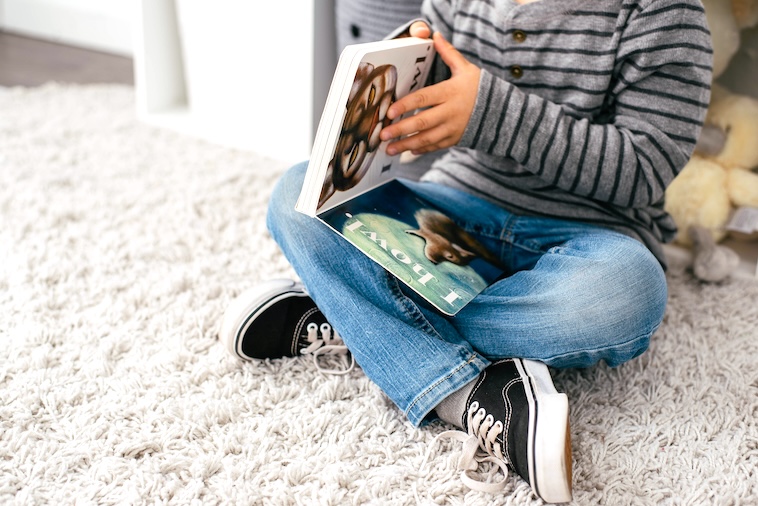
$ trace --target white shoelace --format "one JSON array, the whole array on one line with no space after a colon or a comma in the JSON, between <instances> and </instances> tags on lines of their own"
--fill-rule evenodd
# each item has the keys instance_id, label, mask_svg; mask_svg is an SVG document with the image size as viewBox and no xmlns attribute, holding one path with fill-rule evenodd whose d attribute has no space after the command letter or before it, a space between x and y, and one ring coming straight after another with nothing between
<instances>
[{"instance_id":1,"label":"white shoelace","mask_svg":"<svg viewBox=\"0 0 758 506\"><path fill-rule=\"evenodd\" d=\"M353 370L355 365L355 361L340 337L337 332L333 330L330 324L324 323L319 327L316 323L312 322L306 326L307 334L306 340L310 344L301 350L301 354L311 354L315 365L320 372L326 374L342 375L347 374ZM318 358L324 355L348 356L349 360L349 366L343 369L322 366Z\"/></svg>"},{"instance_id":2,"label":"white shoelace","mask_svg":"<svg viewBox=\"0 0 758 506\"><path fill-rule=\"evenodd\" d=\"M437 436L426 455L425 463L434 444L441 438L457 440L463 442L463 451L458 463L458 468L461 472L461 480L465 485L474 490L492 494L500 492L505 488L508 475L507 461L496 438L503 432L503 423L481 408L478 402L474 401L470 406L467 415L468 433L458 430L445 431ZM489 462L495 465L502 471L503 479L493 482L477 479L473 472L479 468L479 464Z\"/></svg>"}]
</instances>

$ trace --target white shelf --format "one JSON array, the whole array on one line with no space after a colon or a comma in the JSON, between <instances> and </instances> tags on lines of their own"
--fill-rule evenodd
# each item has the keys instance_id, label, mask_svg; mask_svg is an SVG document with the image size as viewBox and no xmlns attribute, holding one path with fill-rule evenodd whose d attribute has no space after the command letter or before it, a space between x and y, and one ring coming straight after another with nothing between
<instances>
[{"instance_id":1,"label":"white shelf","mask_svg":"<svg viewBox=\"0 0 758 506\"><path fill-rule=\"evenodd\" d=\"M292 163L307 159L336 61L336 46L334 28L334 0L285 0L263 3L240 0L217 0L213 2L194 0L139 0L134 43L135 77L138 115L145 122L234 148L253 151L262 155Z\"/></svg>"}]
</instances>

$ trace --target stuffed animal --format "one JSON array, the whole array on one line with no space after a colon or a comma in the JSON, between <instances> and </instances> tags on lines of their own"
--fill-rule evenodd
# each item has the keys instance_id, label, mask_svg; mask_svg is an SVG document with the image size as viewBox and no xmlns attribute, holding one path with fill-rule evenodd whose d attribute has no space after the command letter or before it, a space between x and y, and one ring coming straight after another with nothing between
<instances>
[{"instance_id":1,"label":"stuffed animal","mask_svg":"<svg viewBox=\"0 0 758 506\"><path fill-rule=\"evenodd\" d=\"M693 269L698 277L706 281L718 281L728 276L739 265L739 259L733 251L717 244L727 235L725 228L734 209L739 206L758 207L758 174L751 169L758 168L758 100L742 95L733 94L721 86L714 85L705 126L695 154L666 191L666 210L672 215L680 231L674 241L693 249Z\"/></svg>"},{"instance_id":2,"label":"stuffed animal","mask_svg":"<svg viewBox=\"0 0 758 506\"><path fill-rule=\"evenodd\" d=\"M748 96L733 94L726 89L714 84L707 118L694 155L666 192L666 209L673 217L680 231L674 241L693 250L693 270L696 276L705 281L718 281L730 275L739 266L739 258L734 251L718 244L727 234L725 228L734 209L739 206L758 207L758 174L752 171L758 166L758 101ZM702 0L711 32L714 52L713 71L714 80L724 74L732 59L739 51L744 29L758 26L758 0Z\"/></svg>"}]
</instances>

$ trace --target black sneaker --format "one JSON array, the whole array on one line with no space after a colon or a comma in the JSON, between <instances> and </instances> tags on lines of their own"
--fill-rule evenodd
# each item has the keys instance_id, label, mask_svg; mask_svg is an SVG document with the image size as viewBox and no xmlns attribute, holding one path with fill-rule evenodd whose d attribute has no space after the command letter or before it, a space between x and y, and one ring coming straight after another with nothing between
<instances>
[{"instance_id":1,"label":"black sneaker","mask_svg":"<svg viewBox=\"0 0 758 506\"><path fill-rule=\"evenodd\" d=\"M566 395L556 391L546 364L534 361L517 359L508 359L492 363L480 376L466 402L467 409L461 420L468 435L458 431L451 431L443 435L464 440L464 452L459 465L463 469L462 478L465 484L475 490L495 492L505 487L505 480L493 483L479 481L469 472L476 470L480 462L488 461L498 465L506 474L506 464L530 484L535 494L546 502L553 503L569 502L572 497L571 475L572 467L568 400Z\"/></svg>"},{"instance_id":2,"label":"black sneaker","mask_svg":"<svg viewBox=\"0 0 758 506\"><path fill-rule=\"evenodd\" d=\"M325 367L320 364L319 357L323 355L349 355L347 348L300 283L284 279L277 279L264 282L246 291L233 300L225 312L220 335L231 354L244 360L265 359L311 355L318 369L324 373L345 374L354 368L354 361L350 355L349 366L343 368Z\"/></svg>"}]
</instances>

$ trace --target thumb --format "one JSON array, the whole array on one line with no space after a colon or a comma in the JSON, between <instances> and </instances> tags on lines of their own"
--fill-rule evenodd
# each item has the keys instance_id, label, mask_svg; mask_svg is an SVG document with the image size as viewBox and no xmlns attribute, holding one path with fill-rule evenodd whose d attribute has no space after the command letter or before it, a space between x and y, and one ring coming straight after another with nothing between
<instances>
[{"instance_id":1,"label":"thumb","mask_svg":"<svg viewBox=\"0 0 758 506\"><path fill-rule=\"evenodd\" d=\"M434 32L433 37L434 45L435 49L442 59L448 66L453 74L455 74L470 62L449 42L444 37L440 32Z\"/></svg>"}]
</instances>

